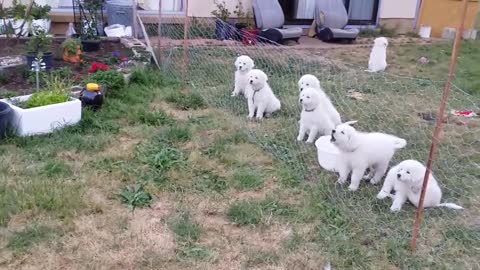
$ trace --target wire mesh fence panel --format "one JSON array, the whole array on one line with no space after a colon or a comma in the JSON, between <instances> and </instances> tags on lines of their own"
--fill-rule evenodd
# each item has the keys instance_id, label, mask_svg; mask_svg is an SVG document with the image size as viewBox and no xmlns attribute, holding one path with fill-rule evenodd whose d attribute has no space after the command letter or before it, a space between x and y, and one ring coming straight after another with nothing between
<instances>
[{"instance_id":1,"label":"wire mesh fence panel","mask_svg":"<svg viewBox=\"0 0 480 270\"><path fill-rule=\"evenodd\" d=\"M330 205L336 210L326 216L318 215L331 227L317 228L316 235L326 247L321 251L332 256L352 247L361 247L361 255L369 256L368 249L373 248L378 250L407 249L414 213L413 208L395 215L389 212L390 203L375 199L380 187L362 183L359 191L352 193L344 186L336 184L337 177L335 173L322 170L318 164L316 146L297 142L300 112L298 81L303 74L313 74L320 80L322 87L340 113L343 121L358 120L356 127L359 131L388 133L407 140L407 147L397 151L390 166L406 159L414 159L425 162L429 152L437 111L441 99L443 83L427 79L406 77L387 73L367 73L363 68L355 67L303 50L270 43L258 37L253 46L242 43L245 35L233 27L215 19L197 18L188 17L187 62L183 67L184 29L184 17L162 16L160 30L158 23L145 25L162 71L168 77L178 80L186 79L187 92L201 95L211 108L230 117L240 129L247 133L250 141L269 153L286 168L294 181L322 187L315 190L325 205ZM419 252L433 260L442 260L445 245L454 245L451 239L478 239L478 219L480 207L478 192L480 188L480 125L476 122L467 122L464 118L450 115L446 117L432 171L443 189L443 201L455 202L465 207L464 211L434 209L427 211L419 240ZM268 76L268 82L276 96L280 99L282 107L273 117L259 121L248 120L247 100L241 96L231 97L234 86L235 60L239 55L248 55L255 61L255 68L263 70ZM447 111L460 108L476 110L480 100L454 87L451 93ZM478 266L477 258L469 251L450 258L465 267ZM371 234L380 239L375 248L361 242L361 236ZM227 28L227 40L217 40L219 24ZM463 250L478 248L478 244L465 240L458 246ZM186 78L182 78L182 68L187 68ZM367 260L375 260L376 255Z\"/></svg>"}]
</instances>

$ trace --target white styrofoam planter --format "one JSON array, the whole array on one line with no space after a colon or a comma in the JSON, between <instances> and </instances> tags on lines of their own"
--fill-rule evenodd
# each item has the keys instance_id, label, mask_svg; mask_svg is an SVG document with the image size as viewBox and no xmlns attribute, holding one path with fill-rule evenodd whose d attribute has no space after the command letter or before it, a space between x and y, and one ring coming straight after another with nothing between
<instances>
[{"instance_id":1,"label":"white styrofoam planter","mask_svg":"<svg viewBox=\"0 0 480 270\"><path fill-rule=\"evenodd\" d=\"M24 23L25 20L23 19L10 19L10 23L11 23L14 30L15 35L25 36L28 35L29 30L30 28L30 24L28 21ZM20 27L23 25L23 28Z\"/></svg>"},{"instance_id":2,"label":"white styrofoam planter","mask_svg":"<svg viewBox=\"0 0 480 270\"><path fill-rule=\"evenodd\" d=\"M35 29L38 28L38 30L45 31L43 32L47 33L50 31L51 25L51 20L49 19L39 19L35 20L32 20L31 27L31 31L32 35L36 35Z\"/></svg>"},{"instance_id":3,"label":"white styrofoam planter","mask_svg":"<svg viewBox=\"0 0 480 270\"><path fill-rule=\"evenodd\" d=\"M81 115L82 109L80 100L72 98L67 102L32 108L24 109L16 106L12 104L12 99L21 102L28 100L31 95L26 95L8 99L2 100L9 103L13 111L12 120L11 124L12 124L15 131L19 136L27 136L51 133L52 132L67 126L73 125L77 123L81 120Z\"/></svg>"}]
</instances>

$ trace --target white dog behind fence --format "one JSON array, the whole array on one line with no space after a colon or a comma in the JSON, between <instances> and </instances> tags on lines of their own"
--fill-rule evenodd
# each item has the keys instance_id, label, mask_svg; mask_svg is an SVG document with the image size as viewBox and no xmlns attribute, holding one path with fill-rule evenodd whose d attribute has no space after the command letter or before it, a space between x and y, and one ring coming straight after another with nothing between
<instances>
[{"instance_id":1,"label":"white dog behind fence","mask_svg":"<svg viewBox=\"0 0 480 270\"><path fill-rule=\"evenodd\" d=\"M415 160L406 160L401 162L397 165L391 168L387 175L383 187L376 197L379 199L383 199L387 197L393 198L393 203L390 209L393 212L400 211L404 203L408 200L416 207L418 206L426 168L423 164ZM430 173L429 181L428 182L423 205L425 208L434 207L445 207L455 209L463 209L463 207L453 203L441 203L442 193L440 186L432 173ZM390 194L392 190L395 190L395 195Z\"/></svg>"},{"instance_id":2,"label":"white dog behind fence","mask_svg":"<svg viewBox=\"0 0 480 270\"><path fill-rule=\"evenodd\" d=\"M325 105L326 101L324 100L325 96L319 91L313 88L305 88L300 94L299 101L302 105L302 112L301 112L299 132L297 140L301 142L308 133L307 143L313 143L319 134L322 135L330 135L332 131L336 126L328 110Z\"/></svg>"},{"instance_id":3,"label":"white dog behind fence","mask_svg":"<svg viewBox=\"0 0 480 270\"><path fill-rule=\"evenodd\" d=\"M247 86L248 82L248 74L254 67L254 62L249 56L243 55L236 58L235 65L236 69L235 74L235 78L234 89L232 93L232 96L244 95L245 97L245 87Z\"/></svg>"},{"instance_id":4,"label":"white dog behind fence","mask_svg":"<svg viewBox=\"0 0 480 270\"><path fill-rule=\"evenodd\" d=\"M383 71L386 69L387 65L386 56L387 58L386 52L388 45L388 40L384 37L379 37L374 40L374 45L371 51L369 60L368 65L368 70L366 71L372 72L376 72Z\"/></svg>"},{"instance_id":5,"label":"white dog behind fence","mask_svg":"<svg viewBox=\"0 0 480 270\"><path fill-rule=\"evenodd\" d=\"M366 170L369 168L374 171L373 177L370 182L373 184L379 183L388 168L389 163L393 156L396 150L406 146L406 140L397 137L392 135L381 133L366 133L357 131L351 125L357 121L351 121L338 126L332 131L331 140L334 145L340 150L340 154L338 158L338 163L339 177L338 182L341 184L345 183L350 172L352 173L351 178L351 183L348 190L355 191L357 190L364 175Z\"/></svg>"},{"instance_id":6,"label":"white dog behind fence","mask_svg":"<svg viewBox=\"0 0 480 270\"><path fill-rule=\"evenodd\" d=\"M307 88L311 88L316 89L319 93L320 106L324 108L324 110L327 114L332 122L336 126L341 124L341 119L340 115L334 106L329 98L321 87L320 82L316 76L309 74L307 74L302 76L298 82L299 92L301 92Z\"/></svg>"},{"instance_id":7,"label":"white dog behind fence","mask_svg":"<svg viewBox=\"0 0 480 270\"><path fill-rule=\"evenodd\" d=\"M273 113L281 109L281 104L279 100L275 95L270 87L268 83L268 77L263 71L256 69L252 69L248 74L248 83L246 87L246 94L248 102L248 109L249 111L248 118L256 117L258 119L262 119L264 115L268 117Z\"/></svg>"}]
</instances>

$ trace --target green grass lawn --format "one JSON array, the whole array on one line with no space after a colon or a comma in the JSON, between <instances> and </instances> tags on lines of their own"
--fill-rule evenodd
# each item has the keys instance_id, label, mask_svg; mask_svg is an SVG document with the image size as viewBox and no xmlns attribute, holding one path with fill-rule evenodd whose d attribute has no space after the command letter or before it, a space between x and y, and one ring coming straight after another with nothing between
<instances>
[{"instance_id":1,"label":"green grass lawn","mask_svg":"<svg viewBox=\"0 0 480 270\"><path fill-rule=\"evenodd\" d=\"M379 201L374 197L380 188L364 183L356 194L336 184L336 174L319 169L314 146L296 142L299 109L296 82L302 73L316 74L345 120L359 120L358 129L392 133L408 140L408 146L396 154L394 162L409 158L426 160L434 124L419 117L418 113L435 112L440 98L442 83L426 78L438 76L445 57L438 48L433 52L420 47L398 48L418 54L427 54L433 61L412 79L396 74L369 74L298 52L241 46L233 48L194 47L189 50L188 82L186 91L182 91L178 82L182 52L178 49L164 50L162 71L148 70L134 72L132 83L107 98L103 108L95 113L84 109L81 124L48 135L23 138L12 136L0 142L0 268L85 269L318 269L330 261L334 269L474 269L478 267L480 234L477 222L479 208L479 127L450 122L445 125L434 166L434 173L442 184L445 200L463 205L467 209L461 212L443 209L426 210L417 253L412 255L408 247L415 209L409 204L398 214L389 213L390 201ZM236 54L249 54L268 75L270 84L282 102L282 110L272 118L259 123L247 121L245 100L232 97L233 62ZM478 99L454 88L449 108L473 108ZM405 63L419 69L408 54L395 55L395 64ZM474 85L473 75L457 75L457 84ZM365 100L356 100L347 96L351 89L362 93ZM477 50L473 45L466 52L475 54ZM465 55L460 66L471 60Z\"/></svg>"}]
</instances>

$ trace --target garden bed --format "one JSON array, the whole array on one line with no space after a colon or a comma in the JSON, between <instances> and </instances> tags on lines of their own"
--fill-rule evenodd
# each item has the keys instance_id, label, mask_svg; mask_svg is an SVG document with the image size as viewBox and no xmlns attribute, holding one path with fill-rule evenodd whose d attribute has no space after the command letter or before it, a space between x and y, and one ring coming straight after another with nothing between
<instances>
[{"instance_id":1,"label":"garden bed","mask_svg":"<svg viewBox=\"0 0 480 270\"><path fill-rule=\"evenodd\" d=\"M108 41L102 41L100 50L95 52L83 52L82 55L84 63L80 64L69 63L62 60L62 53L60 47L64 39L56 38L52 45L52 51L54 54L53 71L62 69L64 73L70 73L66 70L70 70L74 80L79 81L88 74L88 70L92 62L96 62L107 63L113 52L118 52L123 56L132 56L131 50L123 46L120 42ZM12 96L15 93L24 95L32 93L34 88L34 83L32 79L29 79L29 67L22 65L4 69L0 71L0 98ZM7 40L4 38L0 38L0 57L15 55L23 55L25 52L25 39L15 40ZM7 96L4 92L8 92Z\"/></svg>"}]
</instances>

